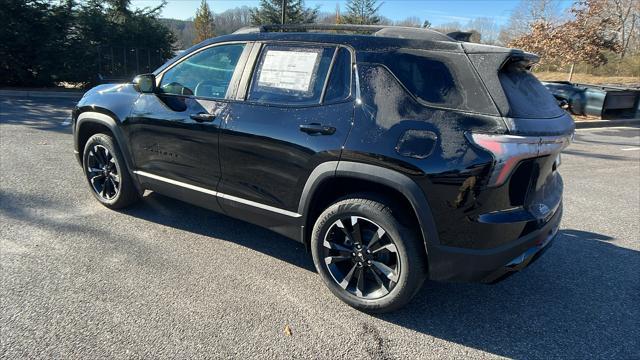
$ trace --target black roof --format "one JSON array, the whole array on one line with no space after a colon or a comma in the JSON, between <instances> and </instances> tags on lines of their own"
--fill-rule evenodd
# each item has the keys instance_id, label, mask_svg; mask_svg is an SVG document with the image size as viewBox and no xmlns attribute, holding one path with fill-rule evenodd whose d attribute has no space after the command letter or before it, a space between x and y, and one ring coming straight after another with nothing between
<instances>
[{"instance_id":1,"label":"black roof","mask_svg":"<svg viewBox=\"0 0 640 360\"><path fill-rule=\"evenodd\" d=\"M301 24L299 25L266 25L243 28L230 35L226 35L206 40L195 46L198 47L225 41L266 41L270 40L319 42L349 45L357 50L374 50L381 47L398 47L425 48L438 50L461 51L460 42L442 33L428 29L392 26L361 25Z\"/></svg>"},{"instance_id":2,"label":"black roof","mask_svg":"<svg viewBox=\"0 0 640 360\"><path fill-rule=\"evenodd\" d=\"M175 61L199 48L217 43L235 41L286 41L336 44L350 46L358 52L366 52L389 51L401 48L454 52L467 52L473 48L472 52L499 51L504 51L508 49L477 44L464 43L442 33L428 29L392 26L363 25L300 24L302 25L266 25L243 28L232 34L212 38L195 45L157 69L156 73ZM473 46L468 48L468 44Z\"/></svg>"}]
</instances>

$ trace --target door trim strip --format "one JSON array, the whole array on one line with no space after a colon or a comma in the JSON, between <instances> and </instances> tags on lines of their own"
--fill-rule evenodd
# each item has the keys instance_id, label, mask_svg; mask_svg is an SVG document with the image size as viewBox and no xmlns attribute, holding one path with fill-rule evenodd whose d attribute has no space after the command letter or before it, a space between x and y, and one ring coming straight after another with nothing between
<instances>
[{"instance_id":1,"label":"door trim strip","mask_svg":"<svg viewBox=\"0 0 640 360\"><path fill-rule=\"evenodd\" d=\"M192 190L208 194L214 196L219 196L218 192L204 188L192 185L187 183L181 182L160 176L142 171L133 171L137 175L161 181Z\"/></svg>"},{"instance_id":2,"label":"door trim strip","mask_svg":"<svg viewBox=\"0 0 640 360\"><path fill-rule=\"evenodd\" d=\"M301 217L301 214L264 204L238 197L222 193L208 189L171 179L142 171L135 170L133 174L165 182L174 185L211 195L220 198L247 205L269 211L295 218Z\"/></svg>"}]
</instances>

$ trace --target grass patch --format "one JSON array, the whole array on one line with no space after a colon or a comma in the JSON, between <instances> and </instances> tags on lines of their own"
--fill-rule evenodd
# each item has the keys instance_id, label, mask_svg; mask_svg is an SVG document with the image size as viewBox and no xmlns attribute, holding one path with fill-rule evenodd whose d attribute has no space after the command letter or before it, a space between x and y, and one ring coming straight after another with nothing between
<instances>
[{"instance_id":1,"label":"grass patch","mask_svg":"<svg viewBox=\"0 0 640 360\"><path fill-rule=\"evenodd\" d=\"M623 85L628 86L640 87L640 77L630 76L615 76L595 75L579 73L574 74L572 80L574 83L597 84ZM545 71L543 72L535 72L535 75L542 81L568 81L568 73L562 72Z\"/></svg>"}]
</instances>

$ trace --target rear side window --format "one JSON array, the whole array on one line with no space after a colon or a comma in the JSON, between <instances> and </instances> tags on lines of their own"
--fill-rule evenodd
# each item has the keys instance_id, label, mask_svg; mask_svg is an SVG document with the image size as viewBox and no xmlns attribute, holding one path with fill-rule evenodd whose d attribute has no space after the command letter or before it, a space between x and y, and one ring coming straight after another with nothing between
<instances>
[{"instance_id":1,"label":"rear side window","mask_svg":"<svg viewBox=\"0 0 640 360\"><path fill-rule=\"evenodd\" d=\"M384 63L413 95L426 104L480 113L495 114L497 110L484 89L484 87L464 54L402 49L385 55Z\"/></svg>"},{"instance_id":2,"label":"rear side window","mask_svg":"<svg viewBox=\"0 0 640 360\"><path fill-rule=\"evenodd\" d=\"M324 98L324 103L331 103L346 100L351 95L351 76L352 72L351 65L351 53L345 48L339 48L331 71Z\"/></svg>"},{"instance_id":3,"label":"rear side window","mask_svg":"<svg viewBox=\"0 0 640 360\"><path fill-rule=\"evenodd\" d=\"M560 116L563 114L554 97L526 67L518 63L512 63L501 69L498 75L501 85L509 103L509 109L507 116L515 118L551 118Z\"/></svg>"},{"instance_id":4,"label":"rear side window","mask_svg":"<svg viewBox=\"0 0 640 360\"><path fill-rule=\"evenodd\" d=\"M391 65L392 71L398 76L408 89L418 97L427 102L435 104L440 104L459 105L461 102L461 95L459 90L456 86L454 78L452 73L446 65L442 61L405 54L398 59L400 63Z\"/></svg>"},{"instance_id":5,"label":"rear side window","mask_svg":"<svg viewBox=\"0 0 640 360\"><path fill-rule=\"evenodd\" d=\"M257 67L254 73L250 90L248 96L248 100L262 103L307 105L320 103L322 92L336 47L305 47L272 45L267 45L263 50Z\"/></svg>"}]
</instances>

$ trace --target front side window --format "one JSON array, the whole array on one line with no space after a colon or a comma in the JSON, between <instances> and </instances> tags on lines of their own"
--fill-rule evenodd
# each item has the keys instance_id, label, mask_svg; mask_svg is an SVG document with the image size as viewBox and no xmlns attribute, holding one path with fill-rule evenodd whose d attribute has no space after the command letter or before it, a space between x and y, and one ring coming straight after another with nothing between
<instances>
[{"instance_id":1,"label":"front side window","mask_svg":"<svg viewBox=\"0 0 640 360\"><path fill-rule=\"evenodd\" d=\"M180 95L193 95L200 97L219 99L225 98L228 89L234 72L245 46L244 44L231 44L216 46L199 52L176 65L167 71L162 78L159 89L161 93Z\"/></svg>"},{"instance_id":2,"label":"front side window","mask_svg":"<svg viewBox=\"0 0 640 360\"><path fill-rule=\"evenodd\" d=\"M263 103L309 105L319 103L330 66L336 47L301 47L269 45L264 48L254 74L250 90L248 96L248 100Z\"/></svg>"}]
</instances>

